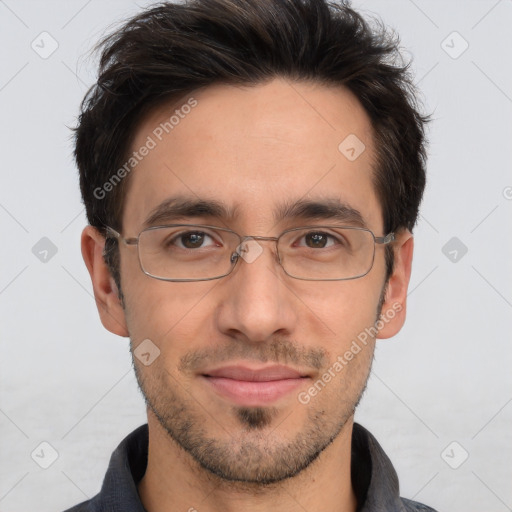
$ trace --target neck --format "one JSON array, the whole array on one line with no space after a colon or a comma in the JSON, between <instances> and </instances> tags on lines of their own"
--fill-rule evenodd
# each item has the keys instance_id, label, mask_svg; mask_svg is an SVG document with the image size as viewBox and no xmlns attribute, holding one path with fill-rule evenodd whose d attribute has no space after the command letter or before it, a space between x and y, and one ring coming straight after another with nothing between
<instances>
[{"instance_id":1,"label":"neck","mask_svg":"<svg viewBox=\"0 0 512 512\"><path fill-rule=\"evenodd\" d=\"M146 512L180 511L199 512L238 512L242 510L249 512L259 512L278 509L283 512L301 511L316 512L356 512L357 502L351 483L351 442L353 423L353 416L347 423L342 431L311 465L296 476L275 484L265 486L225 481L205 470L187 453L171 439L152 413L148 411L149 442L148 463L145 475L138 485L138 491Z\"/></svg>"}]
</instances>

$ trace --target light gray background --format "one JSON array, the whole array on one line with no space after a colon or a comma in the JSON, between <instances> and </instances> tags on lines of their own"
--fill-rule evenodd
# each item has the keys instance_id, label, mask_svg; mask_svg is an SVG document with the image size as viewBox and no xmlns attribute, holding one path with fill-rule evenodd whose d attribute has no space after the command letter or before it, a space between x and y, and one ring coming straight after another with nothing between
<instances>
[{"instance_id":1,"label":"light gray background","mask_svg":"<svg viewBox=\"0 0 512 512\"><path fill-rule=\"evenodd\" d=\"M359 0L353 4L367 13L376 13L401 34L402 44L414 58L414 69L428 110L432 112L427 189L418 228L406 327L394 339L379 341L373 375L355 419L371 430L389 454L399 474L402 494L449 512L512 510L512 355L510 322L512 303L512 175L511 171L512 113L512 1ZM134 13L147 2L85 0L55 1L0 0L0 162L1 166L0 213L2 243L0 275L1 333L0 362L0 511L59 511L94 495L99 489L112 451L128 432L145 422L145 410L131 368L127 341L104 331L98 318L88 274L80 256L79 237L85 223L68 126L74 125L79 103L95 76L95 61L82 58L111 23ZM56 246L57 253L43 262L31 250L45 236ZM52 44L45 31L59 44L57 50L45 60L31 48L31 41L48 51ZM456 246L442 249L453 236L468 248L465 255ZM45 470L38 465L51 462L52 452L45 440L58 452L58 458ZM466 40L470 47L460 56Z\"/></svg>"}]
</instances>

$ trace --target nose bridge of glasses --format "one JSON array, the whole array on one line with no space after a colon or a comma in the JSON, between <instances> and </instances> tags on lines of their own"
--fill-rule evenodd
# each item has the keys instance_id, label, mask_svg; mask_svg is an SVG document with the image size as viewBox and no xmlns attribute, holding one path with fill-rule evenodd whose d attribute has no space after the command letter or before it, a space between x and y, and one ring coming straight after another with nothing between
<instances>
[{"instance_id":1,"label":"nose bridge of glasses","mask_svg":"<svg viewBox=\"0 0 512 512\"><path fill-rule=\"evenodd\" d=\"M277 237L259 236L255 236L247 235L243 237L242 236L242 241L248 240L249 239L265 241L278 241L279 238Z\"/></svg>"},{"instance_id":2,"label":"nose bridge of glasses","mask_svg":"<svg viewBox=\"0 0 512 512\"><path fill-rule=\"evenodd\" d=\"M277 251L277 244L279 237L258 236L247 235L239 237L240 242L231 256L231 261L234 262L240 257L250 264L257 259L263 252L263 247L257 242L267 241L276 242L276 252L274 255L277 261L280 261L279 255Z\"/></svg>"}]
</instances>

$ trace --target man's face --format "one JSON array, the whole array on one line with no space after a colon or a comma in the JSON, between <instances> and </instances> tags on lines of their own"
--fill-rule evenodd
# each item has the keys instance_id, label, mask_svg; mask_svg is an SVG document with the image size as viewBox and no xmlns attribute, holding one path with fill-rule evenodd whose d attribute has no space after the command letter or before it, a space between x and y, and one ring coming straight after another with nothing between
<instances>
[{"instance_id":1,"label":"man's face","mask_svg":"<svg viewBox=\"0 0 512 512\"><path fill-rule=\"evenodd\" d=\"M343 281L302 281L287 276L276 259L274 242L261 241L262 253L251 263L241 259L231 274L219 280L194 282L166 282L146 276L139 267L136 248L121 245L121 281L125 302L125 317L133 350L147 338L159 348L160 354L148 367L134 357L139 383L149 406L148 413L156 417L165 431L201 465L224 479L251 482L279 481L305 469L340 432L350 418L367 382L375 343L371 338L341 371L332 371L334 362L347 351L360 333L375 323L385 282L384 248L377 245L373 269L363 278ZM170 117L182 103L154 111L139 127L131 150L142 147L150 135L157 143L132 171L123 214L123 237L136 237L153 211L172 196L218 201L238 211L234 218L191 217L162 219L157 224L190 223L228 227L241 235L277 236L286 229L307 225L340 224L336 219L288 218L275 222L274 213L279 206L303 200L318 201L335 200L359 211L367 226L378 236L384 235L380 206L372 182L372 164L375 153L369 118L352 94L341 88L276 80L254 87L213 86L192 94L198 103L160 142L153 131ZM361 155L351 162L337 147L351 133L367 146ZM307 402L297 399L330 369L334 376ZM298 372L295 378L268 383L269 374L258 371L283 372L283 366ZM241 382L254 371L264 382Z\"/></svg>"}]
</instances>

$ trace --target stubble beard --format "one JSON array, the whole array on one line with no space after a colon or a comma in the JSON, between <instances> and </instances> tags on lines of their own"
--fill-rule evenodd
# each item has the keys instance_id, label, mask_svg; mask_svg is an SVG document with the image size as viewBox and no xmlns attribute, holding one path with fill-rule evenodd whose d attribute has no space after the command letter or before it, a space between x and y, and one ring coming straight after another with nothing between
<instances>
[{"instance_id":1,"label":"stubble beard","mask_svg":"<svg viewBox=\"0 0 512 512\"><path fill-rule=\"evenodd\" d=\"M157 386L148 384L135 366L138 383L147 405L169 437L211 476L218 480L235 485L241 490L268 487L295 476L310 466L337 437L352 417L365 391L371 367L371 360L368 372L353 399L341 398L336 411L326 411L319 401L310 401L304 427L290 439L279 439L278 409L274 407L232 407L231 412L239 427L234 434L222 428L222 418L218 420L210 416L193 398L188 401L171 389L165 379L157 378ZM209 424L217 426L223 435L215 437L203 427ZM286 423L286 416L281 422Z\"/></svg>"}]
</instances>

